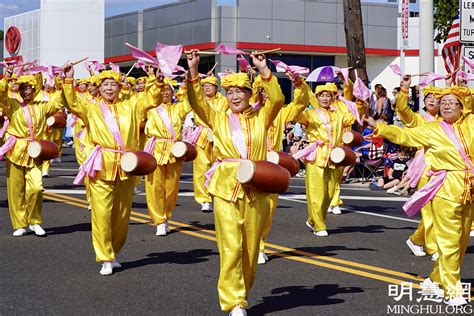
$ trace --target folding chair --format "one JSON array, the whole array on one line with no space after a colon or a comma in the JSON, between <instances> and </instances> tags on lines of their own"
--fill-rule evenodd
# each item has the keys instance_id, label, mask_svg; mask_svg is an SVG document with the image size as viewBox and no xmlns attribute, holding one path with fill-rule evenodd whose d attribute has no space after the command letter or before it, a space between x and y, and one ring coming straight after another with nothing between
<instances>
[{"instance_id":1,"label":"folding chair","mask_svg":"<svg viewBox=\"0 0 474 316\"><path fill-rule=\"evenodd\" d=\"M368 181L375 181L378 177L383 176L384 172L384 146L383 142L376 142L372 143L367 155L363 154L360 158L361 162L360 164L356 165L356 170L360 175L362 184Z\"/></svg>"}]
</instances>

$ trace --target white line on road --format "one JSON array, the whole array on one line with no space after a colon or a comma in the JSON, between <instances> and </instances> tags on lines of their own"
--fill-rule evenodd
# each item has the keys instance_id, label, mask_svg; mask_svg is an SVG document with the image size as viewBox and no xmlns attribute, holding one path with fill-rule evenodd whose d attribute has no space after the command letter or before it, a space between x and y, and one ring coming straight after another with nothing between
<instances>
[{"instance_id":1,"label":"white line on road","mask_svg":"<svg viewBox=\"0 0 474 316\"><path fill-rule=\"evenodd\" d=\"M377 197L363 196L341 195L340 198L344 200L344 199L349 200L357 200L378 201L390 201L403 202L408 200L408 198L404 197ZM279 196L281 197L279 198L285 198L298 199L305 200L307 199L306 194L283 194Z\"/></svg>"}]
</instances>

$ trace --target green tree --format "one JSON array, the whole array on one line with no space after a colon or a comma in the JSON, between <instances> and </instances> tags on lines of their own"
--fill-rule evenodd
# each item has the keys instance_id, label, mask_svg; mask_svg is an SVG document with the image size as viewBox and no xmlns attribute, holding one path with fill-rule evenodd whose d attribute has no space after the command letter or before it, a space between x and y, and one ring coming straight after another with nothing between
<instances>
[{"instance_id":1,"label":"green tree","mask_svg":"<svg viewBox=\"0 0 474 316\"><path fill-rule=\"evenodd\" d=\"M443 42L447 37L453 21L455 17L458 12L459 6L459 0L434 0L434 11L435 9L434 18L434 28L436 32L435 41L439 43Z\"/></svg>"},{"instance_id":2,"label":"green tree","mask_svg":"<svg viewBox=\"0 0 474 316\"><path fill-rule=\"evenodd\" d=\"M0 30L0 40L3 40L4 38L4 31L2 30Z\"/></svg>"}]
</instances>

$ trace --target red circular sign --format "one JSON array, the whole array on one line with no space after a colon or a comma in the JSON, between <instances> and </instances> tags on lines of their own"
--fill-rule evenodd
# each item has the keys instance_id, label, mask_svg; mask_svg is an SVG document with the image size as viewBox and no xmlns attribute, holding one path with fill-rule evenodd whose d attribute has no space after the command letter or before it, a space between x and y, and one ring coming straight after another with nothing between
<instances>
[{"instance_id":1,"label":"red circular sign","mask_svg":"<svg viewBox=\"0 0 474 316\"><path fill-rule=\"evenodd\" d=\"M12 27L9 27L5 34L5 47L7 51L11 54L16 54L19 49L20 44L21 40L20 32L18 28L14 26L10 26Z\"/></svg>"}]
</instances>

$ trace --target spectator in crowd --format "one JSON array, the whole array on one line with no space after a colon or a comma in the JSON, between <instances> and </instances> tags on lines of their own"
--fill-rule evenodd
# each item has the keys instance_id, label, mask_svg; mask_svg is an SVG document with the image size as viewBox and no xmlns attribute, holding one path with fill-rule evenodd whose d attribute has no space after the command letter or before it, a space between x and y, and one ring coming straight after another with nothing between
<instances>
[{"instance_id":1,"label":"spectator in crowd","mask_svg":"<svg viewBox=\"0 0 474 316\"><path fill-rule=\"evenodd\" d=\"M368 185L371 190L377 191L389 189L399 184L405 172L408 167L407 163L410 159L409 152L406 148L401 148L397 153L397 158L393 162L393 166L389 168L387 176L382 177L378 179L377 183L373 182Z\"/></svg>"}]
</instances>

